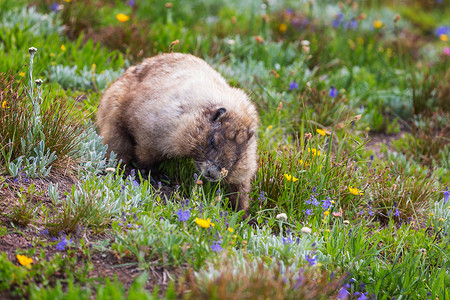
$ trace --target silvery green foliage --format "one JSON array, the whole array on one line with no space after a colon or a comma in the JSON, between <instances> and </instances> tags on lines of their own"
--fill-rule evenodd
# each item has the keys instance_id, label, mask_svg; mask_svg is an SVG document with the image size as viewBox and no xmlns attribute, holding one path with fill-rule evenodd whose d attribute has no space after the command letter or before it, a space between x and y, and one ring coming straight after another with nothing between
<instances>
[{"instance_id":1,"label":"silvery green foliage","mask_svg":"<svg viewBox=\"0 0 450 300\"><path fill-rule=\"evenodd\" d=\"M139 185L134 177L129 176L125 180L121 173L110 173L105 176L90 176L80 182L77 186L73 186L71 193L67 195L66 201L71 209L75 210L79 207L86 207L86 204L96 212L92 217L114 215L118 216L121 212L130 211L134 207L138 207L144 203L153 200L153 192L150 184L146 181Z\"/></svg>"},{"instance_id":2,"label":"silvery green foliage","mask_svg":"<svg viewBox=\"0 0 450 300\"><path fill-rule=\"evenodd\" d=\"M50 198L53 202L53 203L57 204L59 201L59 197L58 184L57 182L54 186L53 183L49 183L48 188L48 193Z\"/></svg>"},{"instance_id":3,"label":"silvery green foliage","mask_svg":"<svg viewBox=\"0 0 450 300\"><path fill-rule=\"evenodd\" d=\"M123 72L123 70L105 70L100 73L93 73L91 69L86 66L81 70L78 69L77 66L69 67L71 66L56 65L51 67L50 76L50 81L59 83L62 87L66 89L87 90L94 89L93 79L95 80L95 84L98 90L102 90L106 88L110 83L120 76Z\"/></svg>"},{"instance_id":4,"label":"silvery green foliage","mask_svg":"<svg viewBox=\"0 0 450 300\"><path fill-rule=\"evenodd\" d=\"M117 164L116 161L116 155L112 151L109 160L106 156L107 152L107 145L105 145L101 142L102 138L92 129L90 129L80 135L81 142L80 147L78 154L80 160L79 171L82 177L86 177L99 174L105 171L106 168L111 167L115 168Z\"/></svg>"},{"instance_id":5,"label":"silvery green foliage","mask_svg":"<svg viewBox=\"0 0 450 300\"><path fill-rule=\"evenodd\" d=\"M447 196L447 202L445 197L439 201L436 201L434 206L433 217L433 224L435 228L436 231L440 231L441 228L442 230L443 235L447 235L447 237L450 233L450 201ZM448 187L447 189L447 194L448 192Z\"/></svg>"},{"instance_id":6,"label":"silvery green foliage","mask_svg":"<svg viewBox=\"0 0 450 300\"><path fill-rule=\"evenodd\" d=\"M290 236L285 236L287 237L273 235L270 227L266 226L244 233L243 238L248 241L247 250L250 253L256 256L270 257L276 260L283 260L283 258L288 258L291 264L295 264L301 266L305 261L305 255L310 255L312 251L310 250L313 248L312 244L315 243L315 247L321 248L320 246L323 242L323 238L315 239L311 234L302 234L298 237ZM319 251L315 251L315 255L317 255L317 260L323 262L327 259Z\"/></svg>"},{"instance_id":7,"label":"silvery green foliage","mask_svg":"<svg viewBox=\"0 0 450 300\"><path fill-rule=\"evenodd\" d=\"M17 26L23 31L27 31L31 33L36 36L44 36L49 35L56 32L61 34L64 28L57 17L56 19L55 15L56 15L53 11L48 14L42 14L36 11L35 7L24 7L20 9L13 9L2 14L2 18L0 18L0 27L13 28Z\"/></svg>"},{"instance_id":8,"label":"silvery green foliage","mask_svg":"<svg viewBox=\"0 0 450 300\"><path fill-rule=\"evenodd\" d=\"M18 157L15 161L9 163L8 168L11 176L16 177L22 172L27 178L46 177L50 172L51 168L51 164L56 158L55 152L50 152L50 149L46 149L45 143L42 139L35 148L33 148L31 152L27 157L23 156ZM22 139L22 147L26 147L26 143L24 139Z\"/></svg>"}]
</instances>

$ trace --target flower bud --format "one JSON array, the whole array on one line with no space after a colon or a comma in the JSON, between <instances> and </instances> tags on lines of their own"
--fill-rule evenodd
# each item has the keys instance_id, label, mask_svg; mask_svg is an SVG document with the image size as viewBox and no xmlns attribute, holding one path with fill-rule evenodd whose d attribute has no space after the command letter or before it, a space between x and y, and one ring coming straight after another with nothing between
<instances>
[{"instance_id":1,"label":"flower bud","mask_svg":"<svg viewBox=\"0 0 450 300\"><path fill-rule=\"evenodd\" d=\"M30 47L28 50L30 55L33 55L37 52L37 48L33 47Z\"/></svg>"}]
</instances>

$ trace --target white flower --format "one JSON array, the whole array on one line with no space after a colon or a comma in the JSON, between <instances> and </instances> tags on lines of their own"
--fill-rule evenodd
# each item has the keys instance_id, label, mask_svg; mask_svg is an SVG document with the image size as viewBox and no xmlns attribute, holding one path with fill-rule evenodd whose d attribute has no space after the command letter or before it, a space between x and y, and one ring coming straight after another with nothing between
<instances>
[{"instance_id":1,"label":"white flower","mask_svg":"<svg viewBox=\"0 0 450 300\"><path fill-rule=\"evenodd\" d=\"M111 172L112 173L116 172L116 169L111 167L109 167L104 170L107 172Z\"/></svg>"},{"instance_id":2,"label":"white flower","mask_svg":"<svg viewBox=\"0 0 450 300\"><path fill-rule=\"evenodd\" d=\"M350 224L350 221L349 220L345 220L342 222L346 225Z\"/></svg>"},{"instance_id":3,"label":"white flower","mask_svg":"<svg viewBox=\"0 0 450 300\"><path fill-rule=\"evenodd\" d=\"M37 51L38 50L34 47L30 47L28 50L30 54L30 55L34 55Z\"/></svg>"},{"instance_id":4,"label":"white flower","mask_svg":"<svg viewBox=\"0 0 450 300\"><path fill-rule=\"evenodd\" d=\"M310 44L311 43L307 40L302 40L301 43L302 46L309 46Z\"/></svg>"},{"instance_id":5,"label":"white flower","mask_svg":"<svg viewBox=\"0 0 450 300\"><path fill-rule=\"evenodd\" d=\"M282 219L283 221L287 221L287 215L285 213L281 213L277 215L276 218L280 220Z\"/></svg>"},{"instance_id":6,"label":"white flower","mask_svg":"<svg viewBox=\"0 0 450 300\"><path fill-rule=\"evenodd\" d=\"M312 229L308 227L303 227L301 230L301 232L305 233L310 234L312 233Z\"/></svg>"}]
</instances>

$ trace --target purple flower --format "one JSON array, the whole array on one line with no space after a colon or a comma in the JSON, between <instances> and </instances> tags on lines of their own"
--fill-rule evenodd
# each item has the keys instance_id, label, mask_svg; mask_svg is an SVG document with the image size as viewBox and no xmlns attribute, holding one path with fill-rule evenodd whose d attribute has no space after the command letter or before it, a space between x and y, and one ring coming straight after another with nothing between
<instances>
[{"instance_id":1,"label":"purple flower","mask_svg":"<svg viewBox=\"0 0 450 300\"><path fill-rule=\"evenodd\" d=\"M220 246L220 242L218 241L214 241L212 245L211 246L211 250L214 252L218 252L222 251L223 248Z\"/></svg>"},{"instance_id":2,"label":"purple flower","mask_svg":"<svg viewBox=\"0 0 450 300\"><path fill-rule=\"evenodd\" d=\"M318 200L316 198L312 196L312 203L311 201L312 205L313 205L317 207L319 204Z\"/></svg>"},{"instance_id":3,"label":"purple flower","mask_svg":"<svg viewBox=\"0 0 450 300\"><path fill-rule=\"evenodd\" d=\"M306 209L305 212L306 215L311 215L312 212L311 209Z\"/></svg>"},{"instance_id":4,"label":"purple flower","mask_svg":"<svg viewBox=\"0 0 450 300\"><path fill-rule=\"evenodd\" d=\"M338 13L333 20L332 23L333 28L335 28L339 27L344 19L344 15L342 13Z\"/></svg>"},{"instance_id":5,"label":"purple flower","mask_svg":"<svg viewBox=\"0 0 450 300\"><path fill-rule=\"evenodd\" d=\"M367 297L368 293L368 292L363 293L357 292L353 295L358 297L357 300L368 300L369 298Z\"/></svg>"},{"instance_id":6,"label":"purple flower","mask_svg":"<svg viewBox=\"0 0 450 300\"><path fill-rule=\"evenodd\" d=\"M324 210L328 210L328 209L331 205L331 201L329 197L327 197L326 200L322 200L323 202L322 207Z\"/></svg>"},{"instance_id":7,"label":"purple flower","mask_svg":"<svg viewBox=\"0 0 450 300\"><path fill-rule=\"evenodd\" d=\"M448 187L447 186L446 190L443 191L444 195L444 203L445 205L448 201L450 196L450 192Z\"/></svg>"},{"instance_id":8,"label":"purple flower","mask_svg":"<svg viewBox=\"0 0 450 300\"><path fill-rule=\"evenodd\" d=\"M343 299L347 299L350 295L350 294L347 289L351 286L348 284L347 284L339 290L337 298L343 300Z\"/></svg>"},{"instance_id":9,"label":"purple flower","mask_svg":"<svg viewBox=\"0 0 450 300\"><path fill-rule=\"evenodd\" d=\"M369 214L371 216L373 216L372 207L369 207L368 215Z\"/></svg>"},{"instance_id":10,"label":"purple flower","mask_svg":"<svg viewBox=\"0 0 450 300\"><path fill-rule=\"evenodd\" d=\"M308 256L310 255L305 255L305 258L310 265L310 266L314 266L317 262L317 255L315 255L312 257Z\"/></svg>"},{"instance_id":11,"label":"purple flower","mask_svg":"<svg viewBox=\"0 0 450 300\"><path fill-rule=\"evenodd\" d=\"M388 212L388 216L391 217L391 208Z\"/></svg>"},{"instance_id":12,"label":"purple flower","mask_svg":"<svg viewBox=\"0 0 450 300\"><path fill-rule=\"evenodd\" d=\"M68 239L65 235L61 238L63 239L56 245L56 249L60 251L66 250L65 249L66 246L71 244L73 241L73 239L72 238Z\"/></svg>"},{"instance_id":13,"label":"purple flower","mask_svg":"<svg viewBox=\"0 0 450 300\"><path fill-rule=\"evenodd\" d=\"M329 96L332 98L333 98L337 97L338 93L337 89L333 86L332 85L329 92Z\"/></svg>"},{"instance_id":14,"label":"purple flower","mask_svg":"<svg viewBox=\"0 0 450 300\"><path fill-rule=\"evenodd\" d=\"M397 217L399 217L399 212L398 208L395 208L395 213L393 214Z\"/></svg>"},{"instance_id":15,"label":"purple flower","mask_svg":"<svg viewBox=\"0 0 450 300\"><path fill-rule=\"evenodd\" d=\"M283 243L284 245L289 244L293 244L293 241L291 237L290 236L286 238L283 238Z\"/></svg>"},{"instance_id":16,"label":"purple flower","mask_svg":"<svg viewBox=\"0 0 450 300\"><path fill-rule=\"evenodd\" d=\"M438 26L440 27L436 28L435 34L439 37L439 36L444 34L446 35L450 35L450 26Z\"/></svg>"},{"instance_id":17,"label":"purple flower","mask_svg":"<svg viewBox=\"0 0 450 300\"><path fill-rule=\"evenodd\" d=\"M135 1L134 0L130 0L129 2L128 0L128 4L130 7L134 7L135 5Z\"/></svg>"},{"instance_id":18,"label":"purple flower","mask_svg":"<svg viewBox=\"0 0 450 300\"><path fill-rule=\"evenodd\" d=\"M356 29L358 25L358 23L356 19L352 19L350 22L350 25L349 25L351 29Z\"/></svg>"},{"instance_id":19,"label":"purple flower","mask_svg":"<svg viewBox=\"0 0 450 300\"><path fill-rule=\"evenodd\" d=\"M59 9L59 4L56 2L50 5L50 9L56 12L57 12L61 9Z\"/></svg>"},{"instance_id":20,"label":"purple flower","mask_svg":"<svg viewBox=\"0 0 450 300\"><path fill-rule=\"evenodd\" d=\"M178 212L177 213L178 217L180 222L184 222L188 220L189 220L190 216L190 214L189 210L184 211L180 208Z\"/></svg>"},{"instance_id":21,"label":"purple flower","mask_svg":"<svg viewBox=\"0 0 450 300\"><path fill-rule=\"evenodd\" d=\"M290 84L289 88L290 90L297 89L298 88L298 84L294 81L293 80Z\"/></svg>"}]
</instances>

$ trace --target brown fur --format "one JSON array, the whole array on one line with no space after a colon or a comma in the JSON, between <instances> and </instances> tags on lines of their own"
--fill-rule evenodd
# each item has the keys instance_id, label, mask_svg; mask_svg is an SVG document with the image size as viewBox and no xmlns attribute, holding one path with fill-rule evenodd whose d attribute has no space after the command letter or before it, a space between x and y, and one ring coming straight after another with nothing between
<instances>
[{"instance_id":1,"label":"brown fur","mask_svg":"<svg viewBox=\"0 0 450 300\"><path fill-rule=\"evenodd\" d=\"M189 157L193 158L196 166L209 181L217 181L223 178L229 185L231 192L230 201L240 210L248 210L248 195L251 179L257 168L256 134L258 119L256 110L243 91L229 86L221 75L200 59L188 54L173 53L159 55L145 60L139 65L131 67L106 90L100 102L97 114L97 122L104 143L109 145L109 151L114 151L125 164L136 163L138 168L151 168L166 158Z\"/></svg>"}]
</instances>

